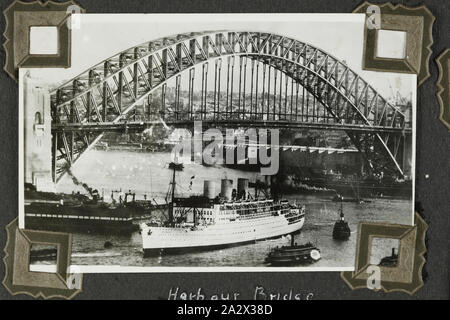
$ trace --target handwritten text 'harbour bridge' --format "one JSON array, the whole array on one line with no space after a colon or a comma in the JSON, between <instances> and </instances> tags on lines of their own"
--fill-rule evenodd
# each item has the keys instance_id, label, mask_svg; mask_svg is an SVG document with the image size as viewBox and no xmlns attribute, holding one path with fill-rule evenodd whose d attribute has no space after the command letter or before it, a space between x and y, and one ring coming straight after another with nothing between
<instances>
[{"instance_id":1,"label":"handwritten text 'harbour bridge'","mask_svg":"<svg viewBox=\"0 0 450 320\"><path fill-rule=\"evenodd\" d=\"M185 33L148 42L129 49L103 61L54 90L51 96L53 151L53 176L56 182L83 153L100 140L105 132L130 128L142 130L159 121L175 127L192 126L194 121L201 120L204 126L239 128L252 127L290 129L300 128L330 130L345 130L353 143L364 156L372 171L403 174L403 160L407 141L412 136L411 122L401 110L391 104L371 86L344 63L318 48L294 39L273 34L254 32L220 32Z\"/></svg>"}]
</instances>

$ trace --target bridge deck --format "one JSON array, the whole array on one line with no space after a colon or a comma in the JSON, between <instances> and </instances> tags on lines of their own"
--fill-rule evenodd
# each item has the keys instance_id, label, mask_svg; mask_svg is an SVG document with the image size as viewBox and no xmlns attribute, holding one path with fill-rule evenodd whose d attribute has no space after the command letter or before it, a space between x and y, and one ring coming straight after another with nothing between
<instances>
[{"instance_id":1,"label":"bridge deck","mask_svg":"<svg viewBox=\"0 0 450 320\"><path fill-rule=\"evenodd\" d=\"M368 127L361 124L318 123L306 122L295 122L280 120L275 121L271 120L226 120L222 121L212 120L201 120L202 124L207 127L248 128L267 128L290 129L336 130L352 132L392 133L412 134L412 128L396 128L380 126L374 126ZM128 122L74 123L72 124L52 124L52 131L60 133L65 132L72 132L76 131L83 132L119 132L127 130L130 131L142 131L155 125L161 125L162 121L130 121ZM184 120L173 120L169 121L165 121L164 124L178 128L190 128L194 126L194 121Z\"/></svg>"}]
</instances>

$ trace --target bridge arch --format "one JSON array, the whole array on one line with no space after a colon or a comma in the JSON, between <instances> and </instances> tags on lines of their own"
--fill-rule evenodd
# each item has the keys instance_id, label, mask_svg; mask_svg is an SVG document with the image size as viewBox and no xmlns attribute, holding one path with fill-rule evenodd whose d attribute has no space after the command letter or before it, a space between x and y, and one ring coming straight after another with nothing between
<instances>
[{"instance_id":1,"label":"bridge arch","mask_svg":"<svg viewBox=\"0 0 450 320\"><path fill-rule=\"evenodd\" d=\"M281 88L279 104L270 104L268 91L266 102L263 90L263 103L249 109L234 108L227 102L225 114L216 103L216 92L214 92L214 110L208 109L203 100L203 83L202 88L202 102L199 109L194 110L191 99L189 103L189 112L183 116L176 108L164 114L164 122L174 124L198 119L226 126L228 121L244 125L251 123L266 126L282 124L286 127L295 127L304 123L326 122L344 128L357 148L364 153L369 164L375 172L392 171L403 174L401 159L403 155L402 149L411 130L411 124L401 110L390 104L368 83L341 61L320 49L295 39L269 33L220 31L181 34L151 41L126 50L103 61L53 91L51 96L54 145L54 152L59 154L54 159L54 177L57 181L79 157L102 137L101 132L82 129L90 124L120 123L133 110L157 90L165 91L166 82L176 79L176 89L179 95L180 75L189 73L189 96L191 92L191 79L196 66L204 66L213 61L217 73L217 65L226 60L229 66L230 59L246 59L262 63L265 72L267 66L284 74L319 101L323 110L323 117L305 117L304 111L293 110L292 99L289 112L281 110Z\"/></svg>"}]
</instances>

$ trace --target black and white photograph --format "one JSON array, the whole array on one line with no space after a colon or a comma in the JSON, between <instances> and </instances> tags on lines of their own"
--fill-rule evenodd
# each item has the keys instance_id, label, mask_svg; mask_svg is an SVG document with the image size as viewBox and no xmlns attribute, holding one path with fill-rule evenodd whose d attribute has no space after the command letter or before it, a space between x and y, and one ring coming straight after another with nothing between
<instances>
[{"instance_id":1,"label":"black and white photograph","mask_svg":"<svg viewBox=\"0 0 450 320\"><path fill-rule=\"evenodd\" d=\"M414 225L416 74L362 70L365 14L88 14L73 15L68 22L71 33L71 66L67 68L21 68L19 74L19 151L20 228L72 233L71 266L83 273L117 271L130 272L215 271L354 271L358 224L367 222ZM379 30L377 56L405 57L405 39L400 32ZM373 264L391 263L398 252L398 242L374 241L372 246ZM31 270L47 270L55 266L55 248L43 246L32 251ZM47 31L35 36L30 48L37 52L57 35Z\"/></svg>"}]
</instances>

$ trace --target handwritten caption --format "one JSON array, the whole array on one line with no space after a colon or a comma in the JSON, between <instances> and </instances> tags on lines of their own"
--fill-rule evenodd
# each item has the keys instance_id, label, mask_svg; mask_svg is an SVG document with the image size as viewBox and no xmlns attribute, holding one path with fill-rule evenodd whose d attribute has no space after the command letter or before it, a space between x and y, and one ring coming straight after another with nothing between
<instances>
[{"instance_id":1,"label":"handwritten caption","mask_svg":"<svg viewBox=\"0 0 450 320\"><path fill-rule=\"evenodd\" d=\"M312 300L314 297L314 293L305 291L298 291L291 289L282 292L270 290L262 286L257 286L249 290L251 292L244 293L235 291L231 292L217 292L209 293L202 288L197 288L194 290L184 290L179 287L172 287L169 291L168 296L168 300L231 300L248 299L250 294L252 300Z\"/></svg>"}]
</instances>

